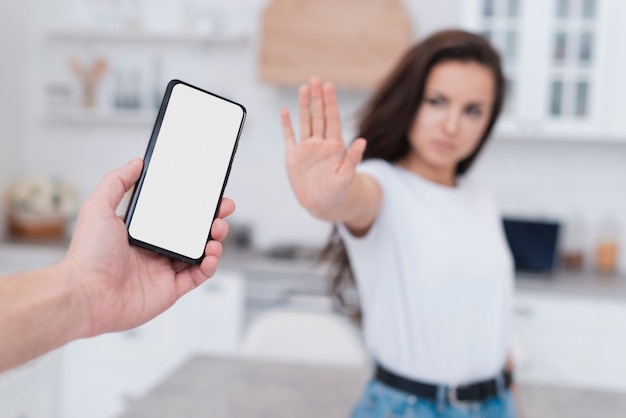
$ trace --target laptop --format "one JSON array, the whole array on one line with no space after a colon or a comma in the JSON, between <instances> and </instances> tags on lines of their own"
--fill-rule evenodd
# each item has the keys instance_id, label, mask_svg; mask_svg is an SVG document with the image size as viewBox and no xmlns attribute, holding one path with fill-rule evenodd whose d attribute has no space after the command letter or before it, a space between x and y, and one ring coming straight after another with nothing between
<instances>
[{"instance_id":1,"label":"laptop","mask_svg":"<svg viewBox=\"0 0 626 418\"><path fill-rule=\"evenodd\" d=\"M514 259L515 267L516 272L527 273L534 275L549 275L554 272L557 264L558 250L558 240L560 228L560 223L555 221L526 219L509 217L504 217L503 222L505 234Z\"/></svg>"}]
</instances>

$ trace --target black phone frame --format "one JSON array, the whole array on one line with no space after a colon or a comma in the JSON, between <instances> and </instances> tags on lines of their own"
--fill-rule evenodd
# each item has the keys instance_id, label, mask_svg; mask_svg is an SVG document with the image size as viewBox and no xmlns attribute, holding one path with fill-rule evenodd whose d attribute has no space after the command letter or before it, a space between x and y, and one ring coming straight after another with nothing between
<instances>
[{"instance_id":1,"label":"black phone frame","mask_svg":"<svg viewBox=\"0 0 626 418\"><path fill-rule=\"evenodd\" d=\"M213 219L217 218L224 192L227 183L243 129L247 114L246 108L241 104L178 79L173 79L168 82L150 138L143 160L144 163L141 175L134 188L125 216L124 221L128 234L129 244L137 246L146 249L175 260L182 261L188 264L195 265L200 265L205 255L204 248L201 257L195 259L137 239L131 236L129 229L135 209L143 184L158 137L163 120L171 95L173 89L176 85L181 84L226 101L239 106L242 110L243 114L233 149L225 175L216 209L213 215ZM212 224L207 233L207 238L204 246L212 239L211 234Z\"/></svg>"}]
</instances>

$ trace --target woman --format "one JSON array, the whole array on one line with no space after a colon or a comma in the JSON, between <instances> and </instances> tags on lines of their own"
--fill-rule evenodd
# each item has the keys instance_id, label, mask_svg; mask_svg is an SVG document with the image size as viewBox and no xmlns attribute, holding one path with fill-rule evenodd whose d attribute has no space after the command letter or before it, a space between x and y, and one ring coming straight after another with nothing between
<instances>
[{"instance_id":1,"label":"woman","mask_svg":"<svg viewBox=\"0 0 626 418\"><path fill-rule=\"evenodd\" d=\"M503 105L504 80L498 55L483 37L460 31L446 31L435 34L408 51L365 108L360 124L359 137L346 149L342 139L338 107L334 87L315 78L299 89L300 141L296 142L288 112L284 109L281 116L286 145L286 164L291 186L301 205L317 218L335 223L337 231L331 243L337 269L332 288L342 302L347 281L356 280L365 341L377 365L375 374L354 410L353 417L429 416L446 417L515 417L515 410L510 388L510 373L505 372L513 283L513 265L501 225L500 215L490 192L464 176L485 144Z\"/></svg>"}]
</instances>

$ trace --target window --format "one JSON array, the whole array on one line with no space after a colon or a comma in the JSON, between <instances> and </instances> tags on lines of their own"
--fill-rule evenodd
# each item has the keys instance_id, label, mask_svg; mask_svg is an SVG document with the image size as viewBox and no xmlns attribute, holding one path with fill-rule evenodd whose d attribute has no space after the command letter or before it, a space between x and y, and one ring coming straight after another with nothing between
<instances>
[{"instance_id":1,"label":"window","mask_svg":"<svg viewBox=\"0 0 626 418\"><path fill-rule=\"evenodd\" d=\"M575 115L578 117L583 117L587 115L587 108L589 84L587 81L579 81L576 85L576 100Z\"/></svg>"},{"instance_id":2,"label":"window","mask_svg":"<svg viewBox=\"0 0 626 418\"><path fill-rule=\"evenodd\" d=\"M569 0L557 0L557 14L556 12L557 17L562 18L567 18L569 14L570 4Z\"/></svg>"},{"instance_id":3,"label":"window","mask_svg":"<svg viewBox=\"0 0 626 418\"><path fill-rule=\"evenodd\" d=\"M481 26L479 33L488 40L500 54L502 59L504 73L507 80L507 88L508 92L504 112L511 117L514 111L513 100L513 91L516 84L517 65L519 65L519 57L521 48L522 36L520 32L520 24L522 17L524 4L523 0L483 0L479 3L481 8L479 12L480 14Z\"/></svg>"},{"instance_id":4,"label":"window","mask_svg":"<svg viewBox=\"0 0 626 418\"><path fill-rule=\"evenodd\" d=\"M518 17L519 13L519 0L508 0L508 5L507 15L508 17L513 18Z\"/></svg>"},{"instance_id":5,"label":"window","mask_svg":"<svg viewBox=\"0 0 626 418\"><path fill-rule=\"evenodd\" d=\"M558 80L552 82L551 89L550 110L550 114L554 116L560 116L562 112L563 82Z\"/></svg>"},{"instance_id":6,"label":"window","mask_svg":"<svg viewBox=\"0 0 626 418\"><path fill-rule=\"evenodd\" d=\"M555 34L554 51L553 55L555 63L563 63L566 57L567 39L567 35L563 32L559 32Z\"/></svg>"},{"instance_id":7,"label":"window","mask_svg":"<svg viewBox=\"0 0 626 418\"><path fill-rule=\"evenodd\" d=\"M594 68L595 52L594 45L597 31L596 0L553 0L554 9L553 26L553 35L552 66L549 77L548 116L562 118L586 118L592 113L590 107L590 93L593 87L591 75Z\"/></svg>"},{"instance_id":8,"label":"window","mask_svg":"<svg viewBox=\"0 0 626 418\"><path fill-rule=\"evenodd\" d=\"M515 98L516 94L515 87L515 82L511 78L507 77L506 82L506 94L504 108L504 114L513 114L515 111Z\"/></svg>"},{"instance_id":9,"label":"window","mask_svg":"<svg viewBox=\"0 0 626 418\"><path fill-rule=\"evenodd\" d=\"M505 41L505 46L504 50L505 60L510 63L514 63L517 56L517 33L510 30L506 32Z\"/></svg>"},{"instance_id":10,"label":"window","mask_svg":"<svg viewBox=\"0 0 626 418\"><path fill-rule=\"evenodd\" d=\"M579 58L579 62L584 65L591 63L592 53L592 39L593 35L589 32L583 32L580 37Z\"/></svg>"},{"instance_id":11,"label":"window","mask_svg":"<svg viewBox=\"0 0 626 418\"><path fill-rule=\"evenodd\" d=\"M583 0L582 9L582 17L587 19L591 19L595 17L595 0Z\"/></svg>"},{"instance_id":12,"label":"window","mask_svg":"<svg viewBox=\"0 0 626 418\"><path fill-rule=\"evenodd\" d=\"M490 17L494 15L494 0L484 0L483 9L483 16L488 17Z\"/></svg>"}]
</instances>

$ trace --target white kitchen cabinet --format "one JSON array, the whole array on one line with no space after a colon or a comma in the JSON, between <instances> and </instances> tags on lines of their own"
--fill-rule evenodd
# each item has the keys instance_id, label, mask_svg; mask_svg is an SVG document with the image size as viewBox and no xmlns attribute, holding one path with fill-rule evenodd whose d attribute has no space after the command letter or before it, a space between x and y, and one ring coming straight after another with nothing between
<instances>
[{"instance_id":1,"label":"white kitchen cabinet","mask_svg":"<svg viewBox=\"0 0 626 418\"><path fill-rule=\"evenodd\" d=\"M59 382L61 374L61 364L59 352L52 352L24 365L0 374L0 418L58 418ZM35 269L54 264L62 258L65 252L63 247L36 245L10 244L1 244L0 249L0 275Z\"/></svg>"},{"instance_id":2,"label":"white kitchen cabinet","mask_svg":"<svg viewBox=\"0 0 626 418\"><path fill-rule=\"evenodd\" d=\"M192 355L199 352L209 353L232 354L237 352L241 337L244 309L244 280L238 273L220 271L209 281L185 296L166 312L142 326L130 331L109 334L86 340L76 341L62 349L62 369L60 393L60 416L64 418L110 418L120 413L129 402L142 395L165 377Z\"/></svg>"},{"instance_id":3,"label":"white kitchen cabinet","mask_svg":"<svg viewBox=\"0 0 626 418\"><path fill-rule=\"evenodd\" d=\"M52 352L18 368L0 374L0 417L7 418L58 418L59 382L61 373L60 366L60 356L58 352Z\"/></svg>"},{"instance_id":4,"label":"white kitchen cabinet","mask_svg":"<svg viewBox=\"0 0 626 418\"><path fill-rule=\"evenodd\" d=\"M626 106L622 103L626 88L622 75L626 70L626 49L615 46L624 44L626 36L621 20L626 14L626 3L620 0L467 0L464 4L462 27L487 36L500 52L503 59L509 90L508 102L503 116L496 127L496 133L503 137L522 139L560 139L610 142L615 141L626 141L626 124L623 117Z\"/></svg>"},{"instance_id":5,"label":"white kitchen cabinet","mask_svg":"<svg viewBox=\"0 0 626 418\"><path fill-rule=\"evenodd\" d=\"M525 382L577 387L599 390L626 391L626 302L607 298L599 299L559 295L550 295L538 292L522 291L516 295L513 318L513 330L526 349L527 357L518 367L517 372L520 381Z\"/></svg>"},{"instance_id":6,"label":"white kitchen cabinet","mask_svg":"<svg viewBox=\"0 0 626 418\"><path fill-rule=\"evenodd\" d=\"M88 339L76 341L16 369L0 374L0 418L112 418L121 412L127 404L150 389L191 356L197 353L235 354L239 349L244 319L245 300L244 279L239 272L220 271L210 280L185 296L166 312L146 324L130 331L108 334ZM45 251L39 247L6 247L6 251L0 251L1 255L21 256L26 260ZM7 271L22 270L23 265L4 265ZM54 258L59 252L50 250L50 259ZM21 257L11 257L19 261Z\"/></svg>"}]
</instances>

